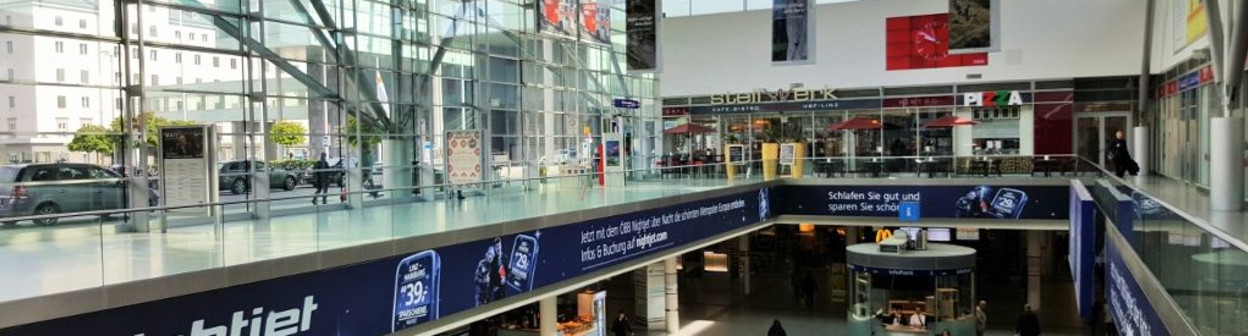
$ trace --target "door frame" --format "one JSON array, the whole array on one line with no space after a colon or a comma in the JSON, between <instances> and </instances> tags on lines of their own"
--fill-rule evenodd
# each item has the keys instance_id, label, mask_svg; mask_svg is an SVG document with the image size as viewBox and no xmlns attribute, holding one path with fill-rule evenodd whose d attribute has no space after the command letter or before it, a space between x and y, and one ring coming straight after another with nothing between
<instances>
[{"instance_id":1,"label":"door frame","mask_svg":"<svg viewBox=\"0 0 1248 336\"><path fill-rule=\"evenodd\" d=\"M1098 148L1096 162L1099 166L1108 168L1106 160L1106 145L1108 141L1105 130L1106 126L1105 118L1125 117L1127 121L1126 126L1124 130L1126 139L1130 142L1133 138L1134 118L1131 111L1113 111L1111 112L1102 112L1076 113L1071 125L1072 129L1073 143L1076 146L1075 151L1078 155L1078 148L1081 138L1079 131L1079 120L1083 118L1088 118L1096 120L1096 124L1099 131L1097 135L1098 139L1097 144Z\"/></svg>"}]
</instances>

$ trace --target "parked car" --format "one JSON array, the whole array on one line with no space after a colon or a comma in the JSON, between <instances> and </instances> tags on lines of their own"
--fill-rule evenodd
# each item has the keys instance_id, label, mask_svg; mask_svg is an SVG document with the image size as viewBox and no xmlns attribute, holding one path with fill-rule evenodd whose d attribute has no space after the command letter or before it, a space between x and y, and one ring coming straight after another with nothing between
<instances>
[{"instance_id":1,"label":"parked car","mask_svg":"<svg viewBox=\"0 0 1248 336\"><path fill-rule=\"evenodd\" d=\"M6 165L0 168L0 217L27 216L102 210L123 209L128 207L127 189L128 185L121 175L105 167L91 164L71 163L37 163L33 164ZM148 188L149 200L148 206L156 206L159 201L155 191ZM39 225L51 225L57 222L59 218L47 218L33 221ZM0 221L0 224L11 225L16 221Z\"/></svg>"},{"instance_id":2,"label":"parked car","mask_svg":"<svg viewBox=\"0 0 1248 336\"><path fill-rule=\"evenodd\" d=\"M264 161L252 160L242 160L238 161L231 161L219 163L219 190L228 190L235 194L244 194L250 190L250 176L251 166L256 164L256 170L263 170L268 168L269 182L271 188L281 188L287 191L295 189L298 185L300 178L297 173L274 167L269 167Z\"/></svg>"}]
</instances>

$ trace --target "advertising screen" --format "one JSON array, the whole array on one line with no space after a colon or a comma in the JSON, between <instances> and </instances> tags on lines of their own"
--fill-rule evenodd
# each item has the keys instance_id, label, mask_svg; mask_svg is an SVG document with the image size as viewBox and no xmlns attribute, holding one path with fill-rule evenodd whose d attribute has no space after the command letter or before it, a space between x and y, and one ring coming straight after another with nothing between
<instances>
[{"instance_id":1,"label":"advertising screen","mask_svg":"<svg viewBox=\"0 0 1248 336\"><path fill-rule=\"evenodd\" d=\"M928 15L887 18L886 23L886 71L988 65L988 54L982 52L976 53L954 54L950 52L950 30L947 14Z\"/></svg>"}]
</instances>

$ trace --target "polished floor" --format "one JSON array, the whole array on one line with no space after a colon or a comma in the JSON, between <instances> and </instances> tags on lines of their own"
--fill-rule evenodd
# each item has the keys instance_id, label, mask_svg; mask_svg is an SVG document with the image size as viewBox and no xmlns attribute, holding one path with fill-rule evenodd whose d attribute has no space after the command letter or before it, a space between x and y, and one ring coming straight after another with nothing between
<instances>
[{"instance_id":1,"label":"polished floor","mask_svg":"<svg viewBox=\"0 0 1248 336\"><path fill-rule=\"evenodd\" d=\"M752 294L742 294L741 281L728 279L725 274L710 274L699 280L682 276L680 286L680 315L682 330L674 335L663 331L636 330L635 335L660 336L766 335L773 321L779 319L788 335L846 335L846 315L843 308L832 302L825 291L820 291L814 311L799 309L785 275L755 274ZM1077 326L1078 321L1067 314L1073 307L1073 289L1067 281L1045 284L1044 290L1052 294L1043 296L1045 309L1039 311L1044 335L1086 335ZM1025 294L1020 288L1008 286L998 286L999 288L984 289L995 297L986 313L989 317L989 329L986 335L997 336L1014 335L1014 319ZM608 288L608 311L624 310L631 315L633 304L629 283L613 279ZM624 292L621 298L618 292Z\"/></svg>"},{"instance_id":2,"label":"polished floor","mask_svg":"<svg viewBox=\"0 0 1248 336\"><path fill-rule=\"evenodd\" d=\"M734 183L722 180L673 179L668 181L635 183L625 188L602 189L536 184L528 191L496 192L463 200L444 200L377 205L350 210L339 204L322 205L304 214L274 217L267 221L251 220L229 221L222 225L204 224L170 228L164 233L127 233L118 227L120 220L88 224L39 227L26 225L0 230L0 289L0 302L212 268L246 263L392 239L456 230L502 222L673 196L728 186ZM739 179L735 184L751 182Z\"/></svg>"}]
</instances>

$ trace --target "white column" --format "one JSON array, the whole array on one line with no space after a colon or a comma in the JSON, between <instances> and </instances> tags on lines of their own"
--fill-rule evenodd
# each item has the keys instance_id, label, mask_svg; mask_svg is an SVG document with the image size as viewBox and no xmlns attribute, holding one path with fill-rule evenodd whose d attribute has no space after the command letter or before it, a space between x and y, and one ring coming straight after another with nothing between
<instances>
[{"instance_id":1,"label":"white column","mask_svg":"<svg viewBox=\"0 0 1248 336\"><path fill-rule=\"evenodd\" d=\"M739 247L738 249L741 254L741 278L743 286L743 293L748 295L751 292L750 257L749 235L744 235L739 238Z\"/></svg>"},{"instance_id":2,"label":"white column","mask_svg":"<svg viewBox=\"0 0 1248 336\"><path fill-rule=\"evenodd\" d=\"M1028 231L1023 234L1025 240L1026 250L1027 294L1027 303L1030 304L1033 310L1038 311L1041 309L1041 252L1042 254L1041 242L1044 232L1036 231Z\"/></svg>"},{"instance_id":3,"label":"white column","mask_svg":"<svg viewBox=\"0 0 1248 336\"><path fill-rule=\"evenodd\" d=\"M665 268L665 290L666 302L665 302L667 330L668 334L674 334L680 330L678 299L678 293L677 262L675 257L664 260Z\"/></svg>"},{"instance_id":4,"label":"white column","mask_svg":"<svg viewBox=\"0 0 1248 336\"><path fill-rule=\"evenodd\" d=\"M1210 142L1211 146L1210 159L1210 195L1211 211L1241 211L1244 197L1243 184L1243 134L1244 128L1242 118L1215 117L1210 122Z\"/></svg>"},{"instance_id":5,"label":"white column","mask_svg":"<svg viewBox=\"0 0 1248 336\"><path fill-rule=\"evenodd\" d=\"M666 330L666 302L665 279L666 267L664 262L657 262L638 269L633 272L634 286L634 297L635 305L634 320L640 321L646 330Z\"/></svg>"},{"instance_id":6,"label":"white column","mask_svg":"<svg viewBox=\"0 0 1248 336\"><path fill-rule=\"evenodd\" d=\"M1138 126L1133 128L1133 145L1131 151L1133 158L1137 163L1139 167L1139 174L1136 178L1137 184L1142 183L1147 177L1149 157L1149 137L1148 128L1143 126Z\"/></svg>"},{"instance_id":7,"label":"white column","mask_svg":"<svg viewBox=\"0 0 1248 336\"><path fill-rule=\"evenodd\" d=\"M556 329L557 325L557 296L550 296L539 301L539 312L540 318L539 322L540 328L539 336L555 336L559 334Z\"/></svg>"}]
</instances>

